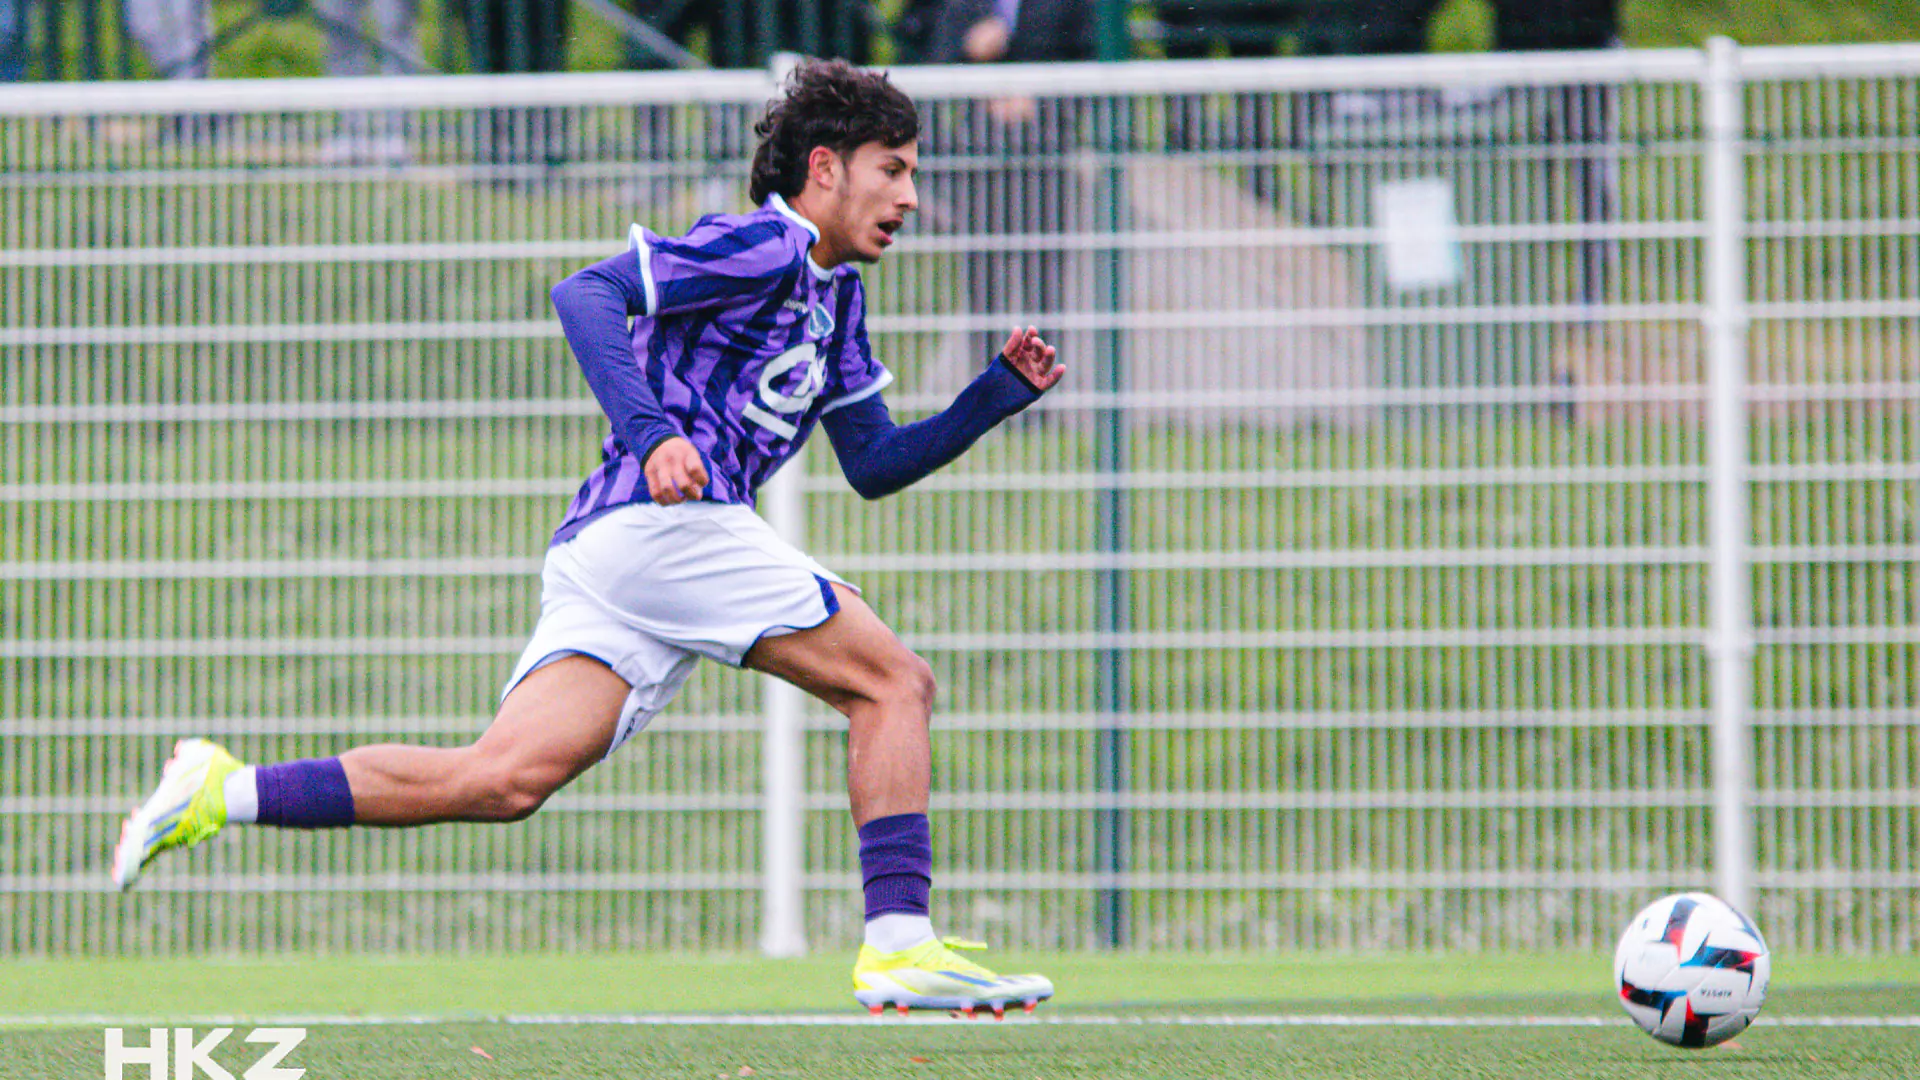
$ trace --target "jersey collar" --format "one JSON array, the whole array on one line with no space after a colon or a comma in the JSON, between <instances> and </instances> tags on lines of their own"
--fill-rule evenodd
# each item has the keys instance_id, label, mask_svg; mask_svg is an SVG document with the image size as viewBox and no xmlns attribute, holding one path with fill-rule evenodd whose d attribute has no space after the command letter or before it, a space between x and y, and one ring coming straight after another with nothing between
<instances>
[{"instance_id":1,"label":"jersey collar","mask_svg":"<svg viewBox=\"0 0 1920 1080\"><path fill-rule=\"evenodd\" d=\"M820 233L815 224L795 211L778 192L769 194L766 205L804 228L817 243L820 239ZM812 260L810 251L806 260L809 272L818 280L827 281L833 277L833 272L821 267Z\"/></svg>"}]
</instances>

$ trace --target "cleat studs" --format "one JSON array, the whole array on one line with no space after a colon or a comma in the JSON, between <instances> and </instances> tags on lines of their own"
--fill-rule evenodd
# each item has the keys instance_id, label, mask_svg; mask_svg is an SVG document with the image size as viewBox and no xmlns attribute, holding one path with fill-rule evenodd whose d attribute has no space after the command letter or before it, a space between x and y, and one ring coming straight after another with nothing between
<instances>
[{"instance_id":1,"label":"cleat studs","mask_svg":"<svg viewBox=\"0 0 1920 1080\"><path fill-rule=\"evenodd\" d=\"M969 1004L961 1007L959 1011L960 1015L968 1019L974 1019L976 1015L975 1006Z\"/></svg>"},{"instance_id":2,"label":"cleat studs","mask_svg":"<svg viewBox=\"0 0 1920 1080\"><path fill-rule=\"evenodd\" d=\"M996 1020L1005 1020L1005 1004L997 1002L993 1006L993 1012Z\"/></svg>"},{"instance_id":3,"label":"cleat studs","mask_svg":"<svg viewBox=\"0 0 1920 1080\"><path fill-rule=\"evenodd\" d=\"M909 1015L909 1005L905 1002L896 1002L896 1008L898 1013L901 1017L905 1017Z\"/></svg>"},{"instance_id":4,"label":"cleat studs","mask_svg":"<svg viewBox=\"0 0 1920 1080\"><path fill-rule=\"evenodd\" d=\"M881 1004L873 1004L868 1007L869 1014L874 1017L880 1017L884 1011L884 1006Z\"/></svg>"},{"instance_id":5,"label":"cleat studs","mask_svg":"<svg viewBox=\"0 0 1920 1080\"><path fill-rule=\"evenodd\" d=\"M1037 1010L1039 1004L1038 1000L1029 1000L1023 1003L1024 1013L1031 1015Z\"/></svg>"}]
</instances>

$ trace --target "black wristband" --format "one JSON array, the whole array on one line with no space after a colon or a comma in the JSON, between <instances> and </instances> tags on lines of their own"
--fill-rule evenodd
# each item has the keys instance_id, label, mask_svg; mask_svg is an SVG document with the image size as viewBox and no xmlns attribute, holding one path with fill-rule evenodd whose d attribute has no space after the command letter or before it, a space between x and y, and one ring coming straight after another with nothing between
<instances>
[{"instance_id":1,"label":"black wristband","mask_svg":"<svg viewBox=\"0 0 1920 1080\"><path fill-rule=\"evenodd\" d=\"M993 362L1001 362L1005 368L1009 371L1030 391L1037 396L1045 393L1037 386L1016 366L1006 359L1003 353L996 352L990 361L990 367Z\"/></svg>"},{"instance_id":2,"label":"black wristband","mask_svg":"<svg viewBox=\"0 0 1920 1080\"><path fill-rule=\"evenodd\" d=\"M638 455L640 465L643 471L652 454L668 441L682 436L671 434L656 439L646 450Z\"/></svg>"}]
</instances>

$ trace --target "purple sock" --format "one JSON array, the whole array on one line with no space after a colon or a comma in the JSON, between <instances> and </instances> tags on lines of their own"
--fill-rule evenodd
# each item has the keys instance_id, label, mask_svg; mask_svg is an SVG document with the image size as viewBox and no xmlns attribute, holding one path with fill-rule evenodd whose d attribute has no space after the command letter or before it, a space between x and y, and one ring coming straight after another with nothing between
<instances>
[{"instance_id":1,"label":"purple sock","mask_svg":"<svg viewBox=\"0 0 1920 1080\"><path fill-rule=\"evenodd\" d=\"M255 775L258 804L258 824L307 829L348 826L354 823L354 804L347 777L338 757L287 762L256 767Z\"/></svg>"},{"instance_id":2,"label":"purple sock","mask_svg":"<svg viewBox=\"0 0 1920 1080\"><path fill-rule=\"evenodd\" d=\"M926 916L929 912L932 854L929 822L926 814L900 814L870 821L858 829L867 921L890 912Z\"/></svg>"}]
</instances>

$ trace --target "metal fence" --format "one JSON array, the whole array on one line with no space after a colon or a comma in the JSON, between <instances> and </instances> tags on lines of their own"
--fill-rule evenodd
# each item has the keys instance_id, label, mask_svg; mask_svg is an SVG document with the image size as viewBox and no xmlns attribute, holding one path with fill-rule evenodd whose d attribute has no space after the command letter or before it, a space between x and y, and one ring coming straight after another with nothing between
<instances>
[{"instance_id":1,"label":"metal fence","mask_svg":"<svg viewBox=\"0 0 1920 1080\"><path fill-rule=\"evenodd\" d=\"M925 108L923 215L885 263L867 269L875 347L900 377L889 398L902 418L940 408L1014 318L1052 330L1073 367L1068 384L943 473L884 503L858 501L817 446L768 493L763 511L852 581L939 673L934 810L938 920L950 929L1027 947L1472 949L1597 946L1655 892L1707 885L1751 905L1777 944L1842 951L1914 947L1917 928L1915 507L1920 483L1920 48L1749 50L897 71ZM179 734L210 733L252 761L318 755L376 739L458 744L478 734L535 613L539 553L604 428L548 312L546 288L572 268L619 250L630 220L669 232L742 199L750 124L774 84L755 73L0 88L0 950L11 954L520 947L841 948L856 939L860 905L839 718L796 695L709 664L650 732L518 826L311 834L239 829L115 894L103 869L116 827Z\"/></svg>"}]
</instances>

